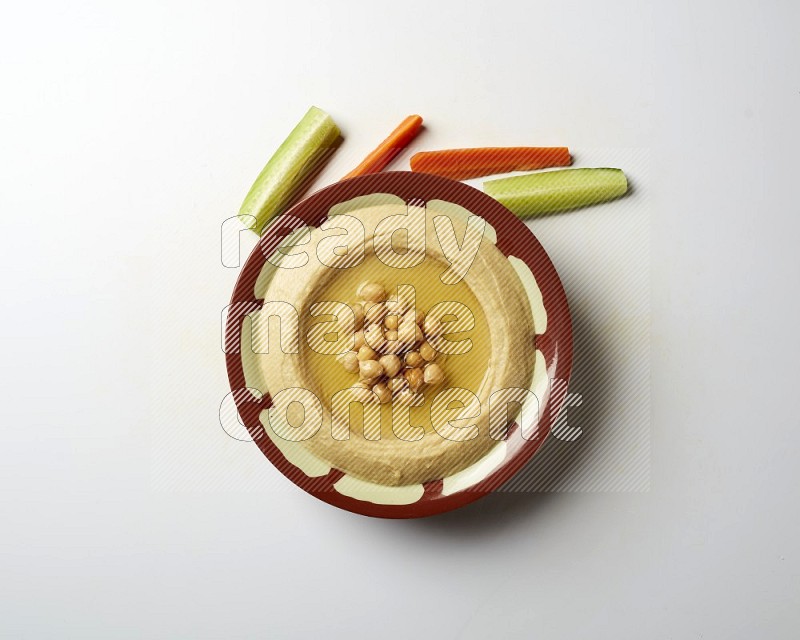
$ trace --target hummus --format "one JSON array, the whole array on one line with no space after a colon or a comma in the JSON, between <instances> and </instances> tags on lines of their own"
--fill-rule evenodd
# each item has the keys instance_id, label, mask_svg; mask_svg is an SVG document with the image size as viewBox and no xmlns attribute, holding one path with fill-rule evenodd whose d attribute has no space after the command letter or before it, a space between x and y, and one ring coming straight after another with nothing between
<instances>
[{"instance_id":1,"label":"hummus","mask_svg":"<svg viewBox=\"0 0 800 640\"><path fill-rule=\"evenodd\" d=\"M446 203L411 208L396 200L357 208L330 217L322 226L297 233L267 264L256 295L265 299L265 309L253 316L252 336L261 346L255 350L260 377L275 402L265 426L280 437L299 441L311 454L351 476L380 485L408 485L451 476L486 455L503 435L496 430L499 415L504 427L519 411L518 403L503 403L502 389L530 389L534 363L534 325L528 297L515 270L493 242L493 230L479 218ZM436 361L447 374L443 385L422 390L419 406L397 407L395 401L379 405L380 425L378 431L364 427L368 409L357 402L349 405L349 422L342 431L341 415L332 408L332 397L352 387L359 377L342 369L335 353L322 353L309 341L323 322L329 330L334 307L319 305L331 301L355 304L356 292L364 281L380 282L391 297L402 284L414 287L414 305L425 312L446 301L469 311L466 321L456 313L443 319L454 322L446 340L470 347L451 350ZM346 350L350 335L346 331L325 333L328 350ZM270 302L287 303L296 311L296 319L281 315L280 328L272 312L278 308ZM413 215L422 226L403 228L403 217ZM441 396L455 388L468 391Z\"/></svg>"}]
</instances>

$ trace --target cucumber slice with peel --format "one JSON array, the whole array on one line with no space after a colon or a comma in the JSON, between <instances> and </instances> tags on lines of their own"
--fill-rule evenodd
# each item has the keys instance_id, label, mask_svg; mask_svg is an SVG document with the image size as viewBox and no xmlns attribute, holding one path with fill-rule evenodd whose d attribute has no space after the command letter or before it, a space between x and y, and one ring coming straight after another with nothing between
<instances>
[{"instance_id":1,"label":"cucumber slice with peel","mask_svg":"<svg viewBox=\"0 0 800 640\"><path fill-rule=\"evenodd\" d=\"M505 206L518 216L523 218L563 211L611 200L619 197L626 193L628 186L626 177L622 170L611 168L579 168L535 173L487 181L483 184L485 192Z\"/></svg>"},{"instance_id":2,"label":"cucumber slice with peel","mask_svg":"<svg viewBox=\"0 0 800 640\"><path fill-rule=\"evenodd\" d=\"M340 130L329 115L319 108L312 106L270 159L256 179L241 206L239 216L243 223L257 233L261 233L269 221L288 207L306 181L329 155L340 139Z\"/></svg>"}]
</instances>

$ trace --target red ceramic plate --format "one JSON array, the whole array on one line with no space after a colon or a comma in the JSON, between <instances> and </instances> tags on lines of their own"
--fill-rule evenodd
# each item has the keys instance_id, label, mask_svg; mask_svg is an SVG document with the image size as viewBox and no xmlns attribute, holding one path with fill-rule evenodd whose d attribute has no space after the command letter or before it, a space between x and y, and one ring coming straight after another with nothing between
<instances>
[{"instance_id":1,"label":"red ceramic plate","mask_svg":"<svg viewBox=\"0 0 800 640\"><path fill-rule=\"evenodd\" d=\"M572 363L572 326L565 292L554 267L544 249L530 230L506 208L485 194L465 184L428 174L407 172L386 172L350 179L323 189L298 203L271 225L249 257L236 284L227 318L225 348L229 380L238 411L253 440L271 463L296 485L325 502L353 512L376 517L405 518L428 516L461 507L499 488L524 466L541 447L563 403ZM533 277L534 287L531 303L534 318L536 359L532 387L538 399L538 423L531 425L513 424L504 439L484 457L464 472L410 487L365 486L360 480L349 478L342 470L334 468L311 469L300 463L267 433L259 418L261 412L272 405L268 392L254 394L249 390L245 374L244 350L240 348L245 318L264 304L254 296L256 281L266 262L287 234L303 225L319 226L333 207L358 197L386 193L405 201L442 201L460 206L472 214L483 217L496 233L496 247L506 256L525 266Z\"/></svg>"}]
</instances>

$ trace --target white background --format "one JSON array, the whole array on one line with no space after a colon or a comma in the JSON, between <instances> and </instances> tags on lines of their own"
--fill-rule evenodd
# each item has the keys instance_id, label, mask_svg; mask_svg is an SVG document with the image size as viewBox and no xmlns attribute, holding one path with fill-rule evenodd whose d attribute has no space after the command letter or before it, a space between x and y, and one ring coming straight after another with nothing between
<instances>
[{"instance_id":1,"label":"white background","mask_svg":"<svg viewBox=\"0 0 800 640\"><path fill-rule=\"evenodd\" d=\"M794 638L800 630L798 492L796 395L798 342L796 183L800 142L797 13L790 2L429 3L18 3L5 9L0 25L0 213L3 223L3 440L1 445L0 632L4 637L250 638L255 637ZM219 266L219 226L237 208L258 169L311 103L324 108L341 124L347 141L321 180L335 181L408 112L427 118L421 147L564 143L594 159L626 149L649 149L649 178L641 183L649 248L626 244L650 271L651 401L649 491L502 493L436 519L404 522L371 520L341 512L280 483L252 445L227 442L216 451L187 444L219 430L213 410L226 383L220 351L209 350L237 273ZM587 211L531 224L563 272L571 295L588 266L565 257ZM613 359L583 378L619 374ZM613 225L622 208L595 210Z\"/></svg>"}]
</instances>

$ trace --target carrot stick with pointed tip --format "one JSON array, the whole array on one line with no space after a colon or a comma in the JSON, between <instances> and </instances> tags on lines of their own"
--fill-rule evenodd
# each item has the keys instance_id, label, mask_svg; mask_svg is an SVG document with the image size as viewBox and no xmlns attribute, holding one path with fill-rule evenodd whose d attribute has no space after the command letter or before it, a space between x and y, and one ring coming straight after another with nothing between
<instances>
[{"instance_id":1,"label":"carrot stick with pointed tip","mask_svg":"<svg viewBox=\"0 0 800 640\"><path fill-rule=\"evenodd\" d=\"M373 150L357 167L343 177L342 180L358 176L379 172L410 143L420 130L423 120L419 115L412 115L405 118L380 145Z\"/></svg>"},{"instance_id":2,"label":"carrot stick with pointed tip","mask_svg":"<svg viewBox=\"0 0 800 640\"><path fill-rule=\"evenodd\" d=\"M478 148L451 149L418 153L410 158L411 171L429 173L457 180L464 180L489 175L514 171L527 171L551 167L567 166L571 164L571 157L567 147L488 147Z\"/></svg>"}]
</instances>

